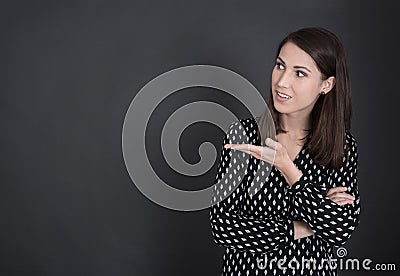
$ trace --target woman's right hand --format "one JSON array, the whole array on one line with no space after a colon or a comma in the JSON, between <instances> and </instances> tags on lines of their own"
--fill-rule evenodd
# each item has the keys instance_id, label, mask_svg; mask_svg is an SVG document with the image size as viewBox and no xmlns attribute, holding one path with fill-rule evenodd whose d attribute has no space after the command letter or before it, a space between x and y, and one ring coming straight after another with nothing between
<instances>
[{"instance_id":1,"label":"woman's right hand","mask_svg":"<svg viewBox=\"0 0 400 276\"><path fill-rule=\"evenodd\" d=\"M308 224L302 221L293 221L294 229L294 240L295 240L309 236L313 235L314 233L310 227L309 228Z\"/></svg>"},{"instance_id":2,"label":"woman's right hand","mask_svg":"<svg viewBox=\"0 0 400 276\"><path fill-rule=\"evenodd\" d=\"M346 190L347 192L347 187L341 186L337 186L339 187L336 187L329 189L327 193L327 197L331 199L334 202L341 206L348 204L353 204L355 199L355 197L350 194L345 192Z\"/></svg>"}]
</instances>

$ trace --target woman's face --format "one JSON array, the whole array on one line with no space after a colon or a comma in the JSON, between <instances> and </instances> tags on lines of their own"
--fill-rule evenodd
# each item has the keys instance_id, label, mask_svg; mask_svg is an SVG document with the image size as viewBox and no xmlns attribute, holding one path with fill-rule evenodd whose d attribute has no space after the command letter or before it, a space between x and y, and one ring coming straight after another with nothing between
<instances>
[{"instance_id":1,"label":"woman's face","mask_svg":"<svg viewBox=\"0 0 400 276\"><path fill-rule=\"evenodd\" d=\"M309 116L319 96L322 91L328 92L329 84L321 79L321 73L310 55L309 55L292 42L288 42L283 45L276 61L272 74L272 92L275 109L282 114L301 115Z\"/></svg>"}]
</instances>

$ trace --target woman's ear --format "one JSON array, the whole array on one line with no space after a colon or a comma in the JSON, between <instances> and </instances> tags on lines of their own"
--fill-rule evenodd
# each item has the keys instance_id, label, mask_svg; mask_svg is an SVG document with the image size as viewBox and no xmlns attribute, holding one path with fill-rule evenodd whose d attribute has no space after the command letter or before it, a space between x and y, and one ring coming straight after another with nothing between
<instances>
[{"instance_id":1,"label":"woman's ear","mask_svg":"<svg viewBox=\"0 0 400 276\"><path fill-rule=\"evenodd\" d=\"M322 92L323 90L324 94L326 94L331 91L335 84L336 79L334 79L336 78L332 76L323 81L322 88Z\"/></svg>"}]
</instances>

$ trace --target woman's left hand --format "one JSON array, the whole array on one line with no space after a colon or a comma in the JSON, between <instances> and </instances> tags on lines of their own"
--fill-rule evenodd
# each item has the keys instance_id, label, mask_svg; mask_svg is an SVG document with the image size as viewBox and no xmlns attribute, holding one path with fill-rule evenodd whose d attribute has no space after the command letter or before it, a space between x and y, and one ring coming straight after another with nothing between
<instances>
[{"instance_id":1,"label":"woman's left hand","mask_svg":"<svg viewBox=\"0 0 400 276\"><path fill-rule=\"evenodd\" d=\"M292 162L289 157L286 149L283 145L278 142L271 139L270 137L265 140L266 146L259 146L251 144L225 144L224 148L231 148L229 149L239 150L248 154L250 154L256 158L267 162L273 165L277 168L284 173L286 167Z\"/></svg>"},{"instance_id":2,"label":"woman's left hand","mask_svg":"<svg viewBox=\"0 0 400 276\"><path fill-rule=\"evenodd\" d=\"M353 204L355 199L355 197L347 192L348 190L348 188L343 186L339 186L337 187L336 187L329 189L326 196L332 200L334 202L341 206L348 204Z\"/></svg>"}]
</instances>

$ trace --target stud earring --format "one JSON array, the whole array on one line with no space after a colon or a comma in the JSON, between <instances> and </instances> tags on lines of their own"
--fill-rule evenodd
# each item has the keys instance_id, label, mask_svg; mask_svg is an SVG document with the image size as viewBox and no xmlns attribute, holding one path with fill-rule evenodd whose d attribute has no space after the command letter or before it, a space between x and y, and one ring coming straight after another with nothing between
<instances>
[{"instance_id":1,"label":"stud earring","mask_svg":"<svg viewBox=\"0 0 400 276\"><path fill-rule=\"evenodd\" d=\"M323 91L319 94L324 95L326 94L325 91Z\"/></svg>"}]
</instances>

